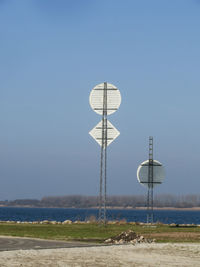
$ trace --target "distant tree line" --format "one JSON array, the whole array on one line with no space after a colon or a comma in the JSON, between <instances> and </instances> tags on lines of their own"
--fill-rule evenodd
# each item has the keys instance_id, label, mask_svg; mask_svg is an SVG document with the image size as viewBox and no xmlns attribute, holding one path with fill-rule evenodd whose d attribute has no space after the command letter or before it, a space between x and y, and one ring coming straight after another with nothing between
<instances>
[{"instance_id":1,"label":"distant tree line","mask_svg":"<svg viewBox=\"0 0 200 267\"><path fill-rule=\"evenodd\" d=\"M93 196L71 195L65 196L52 196L44 197L40 200L34 199L18 199L10 201L6 200L7 201L0 201L0 206L8 206L31 207L48 207L71 208L89 208L98 207L98 196ZM168 194L164 194L160 195L154 195L154 207L164 207L185 208L200 207L200 195L180 195L180 196ZM146 197L143 195L135 195L131 196L107 196L107 206L112 208L116 207L125 208L131 208L144 207L146 204Z\"/></svg>"}]
</instances>

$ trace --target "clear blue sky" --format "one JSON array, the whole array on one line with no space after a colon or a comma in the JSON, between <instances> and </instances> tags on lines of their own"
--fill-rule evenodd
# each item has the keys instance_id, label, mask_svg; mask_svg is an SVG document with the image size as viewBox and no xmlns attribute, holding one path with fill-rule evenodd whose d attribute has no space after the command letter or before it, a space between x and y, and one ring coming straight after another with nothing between
<instances>
[{"instance_id":1,"label":"clear blue sky","mask_svg":"<svg viewBox=\"0 0 200 267\"><path fill-rule=\"evenodd\" d=\"M99 168L100 146L87 134L100 120L100 116L93 112L88 101L90 91L96 84L106 81L118 86L122 96L122 103L118 111L108 118L122 134L108 148L108 194L145 194L145 189L137 182L136 171L139 164L148 158L148 135L154 135L154 157L165 165L166 178L163 184L155 189L155 193L172 193L177 194L200 193L200 117L200 1L194 0L83 0L0 0L0 199L35 198L50 195L80 194L97 195L99 187Z\"/></svg>"}]
</instances>

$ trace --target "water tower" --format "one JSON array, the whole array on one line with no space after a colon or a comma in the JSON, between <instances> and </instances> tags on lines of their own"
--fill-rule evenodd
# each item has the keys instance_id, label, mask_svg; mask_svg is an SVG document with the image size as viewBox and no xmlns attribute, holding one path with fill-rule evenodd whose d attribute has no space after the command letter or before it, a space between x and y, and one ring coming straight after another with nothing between
<instances>
[{"instance_id":1,"label":"water tower","mask_svg":"<svg viewBox=\"0 0 200 267\"><path fill-rule=\"evenodd\" d=\"M137 170L137 178L140 184L144 185L147 189L147 202L146 207L147 205L147 223L153 223L153 190L155 186L160 184L162 183L165 176L164 169L163 165L158 161L153 159L153 136L149 137L149 159L145 161L140 164Z\"/></svg>"}]
</instances>

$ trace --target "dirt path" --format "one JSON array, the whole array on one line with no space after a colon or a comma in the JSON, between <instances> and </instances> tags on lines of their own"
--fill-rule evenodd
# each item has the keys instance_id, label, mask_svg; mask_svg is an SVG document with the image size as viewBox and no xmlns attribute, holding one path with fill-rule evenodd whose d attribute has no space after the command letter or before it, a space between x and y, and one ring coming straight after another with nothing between
<instances>
[{"instance_id":1,"label":"dirt path","mask_svg":"<svg viewBox=\"0 0 200 267\"><path fill-rule=\"evenodd\" d=\"M185 244L187 243L172 244L166 243L168 244L139 244L135 246L131 245L123 245L103 247L68 248L56 249L28 250L5 251L0 253L0 266L3 267L23 267L36 267L41 266L60 267L71 266L75 267L82 266L89 266L93 267L100 266L110 266L114 267L123 266L165 266L169 267L174 266L190 266L195 267L200 266L200 244Z\"/></svg>"}]
</instances>

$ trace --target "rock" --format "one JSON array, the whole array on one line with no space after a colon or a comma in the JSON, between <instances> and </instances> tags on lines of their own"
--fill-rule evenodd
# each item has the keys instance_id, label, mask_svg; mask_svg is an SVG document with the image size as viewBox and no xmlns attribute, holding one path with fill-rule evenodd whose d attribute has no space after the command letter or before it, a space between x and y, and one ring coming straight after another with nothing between
<instances>
[{"instance_id":1,"label":"rock","mask_svg":"<svg viewBox=\"0 0 200 267\"><path fill-rule=\"evenodd\" d=\"M117 222L115 221L108 221L107 224L112 225L117 224Z\"/></svg>"},{"instance_id":2,"label":"rock","mask_svg":"<svg viewBox=\"0 0 200 267\"><path fill-rule=\"evenodd\" d=\"M139 238L140 241L143 241L144 239L143 235L142 237L141 235Z\"/></svg>"},{"instance_id":3,"label":"rock","mask_svg":"<svg viewBox=\"0 0 200 267\"><path fill-rule=\"evenodd\" d=\"M70 220L66 220L61 223L63 224L72 224L72 221Z\"/></svg>"},{"instance_id":4,"label":"rock","mask_svg":"<svg viewBox=\"0 0 200 267\"><path fill-rule=\"evenodd\" d=\"M104 241L106 243L111 243L112 239L110 238Z\"/></svg>"},{"instance_id":5,"label":"rock","mask_svg":"<svg viewBox=\"0 0 200 267\"><path fill-rule=\"evenodd\" d=\"M57 223L57 221L51 221L51 224L56 225Z\"/></svg>"},{"instance_id":6,"label":"rock","mask_svg":"<svg viewBox=\"0 0 200 267\"><path fill-rule=\"evenodd\" d=\"M40 223L43 224L50 224L50 221L46 220L44 220Z\"/></svg>"}]
</instances>

